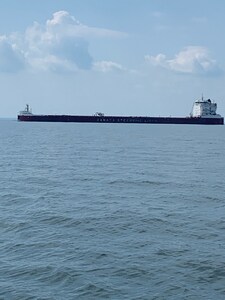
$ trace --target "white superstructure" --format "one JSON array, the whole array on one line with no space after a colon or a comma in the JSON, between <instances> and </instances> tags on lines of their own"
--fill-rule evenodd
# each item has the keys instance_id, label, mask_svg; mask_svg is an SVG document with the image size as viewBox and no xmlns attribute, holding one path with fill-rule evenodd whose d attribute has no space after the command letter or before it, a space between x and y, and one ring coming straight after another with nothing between
<instances>
[{"instance_id":1,"label":"white superstructure","mask_svg":"<svg viewBox=\"0 0 225 300\"><path fill-rule=\"evenodd\" d=\"M26 104L26 106L24 110L22 111L20 111L19 115L33 115L31 109L30 109L28 104Z\"/></svg>"},{"instance_id":2,"label":"white superstructure","mask_svg":"<svg viewBox=\"0 0 225 300\"><path fill-rule=\"evenodd\" d=\"M193 108L191 113L191 117L195 117L210 118L221 118L221 115L220 115L216 113L217 105L217 104L213 102L209 99L204 101L203 96L201 100L196 100L194 103Z\"/></svg>"}]
</instances>

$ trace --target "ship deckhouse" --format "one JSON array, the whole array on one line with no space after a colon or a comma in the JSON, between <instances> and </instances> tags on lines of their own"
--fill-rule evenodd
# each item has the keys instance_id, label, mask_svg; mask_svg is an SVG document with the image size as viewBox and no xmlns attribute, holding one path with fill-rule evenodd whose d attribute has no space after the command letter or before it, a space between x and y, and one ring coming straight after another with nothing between
<instances>
[{"instance_id":1,"label":"ship deckhouse","mask_svg":"<svg viewBox=\"0 0 225 300\"><path fill-rule=\"evenodd\" d=\"M217 104L213 102L209 99L204 101L203 96L201 100L196 100L194 103L191 115L191 117L211 118L221 118L221 115L220 115L216 113L217 105Z\"/></svg>"},{"instance_id":2,"label":"ship deckhouse","mask_svg":"<svg viewBox=\"0 0 225 300\"><path fill-rule=\"evenodd\" d=\"M28 104L26 104L26 106L24 110L22 111L20 111L19 115L25 115L26 116L33 115L31 110Z\"/></svg>"}]
</instances>

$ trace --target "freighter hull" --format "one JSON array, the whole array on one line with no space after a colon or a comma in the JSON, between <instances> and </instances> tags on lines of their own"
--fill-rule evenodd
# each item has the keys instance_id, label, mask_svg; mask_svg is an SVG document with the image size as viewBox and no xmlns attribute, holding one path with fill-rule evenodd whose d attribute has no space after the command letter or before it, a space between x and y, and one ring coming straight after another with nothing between
<instances>
[{"instance_id":1,"label":"freighter hull","mask_svg":"<svg viewBox=\"0 0 225 300\"><path fill-rule=\"evenodd\" d=\"M209 117L210 118L204 117L145 117L123 116L99 116L93 115L95 116L75 115L38 115L33 114L29 115L18 115L18 121L41 122L68 122L91 123L127 123L150 124L186 124L209 125L224 125L224 117L213 118Z\"/></svg>"}]
</instances>

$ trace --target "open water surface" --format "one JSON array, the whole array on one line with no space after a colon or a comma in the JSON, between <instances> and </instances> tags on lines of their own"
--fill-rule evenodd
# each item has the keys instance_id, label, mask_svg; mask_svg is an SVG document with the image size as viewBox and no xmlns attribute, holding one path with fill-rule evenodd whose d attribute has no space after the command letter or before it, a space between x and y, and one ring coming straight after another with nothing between
<instances>
[{"instance_id":1,"label":"open water surface","mask_svg":"<svg viewBox=\"0 0 225 300\"><path fill-rule=\"evenodd\" d=\"M0 120L0 299L34 299L38 300L63 299L159 299L164 300L189 299L193 300L210 299L225 300L225 128L220 126L176 125L45 123L22 123L12 120Z\"/></svg>"}]
</instances>

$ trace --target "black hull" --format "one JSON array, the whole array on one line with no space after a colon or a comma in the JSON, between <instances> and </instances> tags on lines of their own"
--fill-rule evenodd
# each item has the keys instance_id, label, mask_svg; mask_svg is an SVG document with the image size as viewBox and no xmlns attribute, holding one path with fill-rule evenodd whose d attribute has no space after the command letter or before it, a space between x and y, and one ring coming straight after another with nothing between
<instances>
[{"instance_id":1,"label":"black hull","mask_svg":"<svg viewBox=\"0 0 225 300\"><path fill-rule=\"evenodd\" d=\"M91 123L118 123L153 124L187 124L208 125L224 125L224 118L210 118L178 117L144 117L122 116L94 116L64 115L18 115L18 121L41 122L68 122Z\"/></svg>"}]
</instances>

